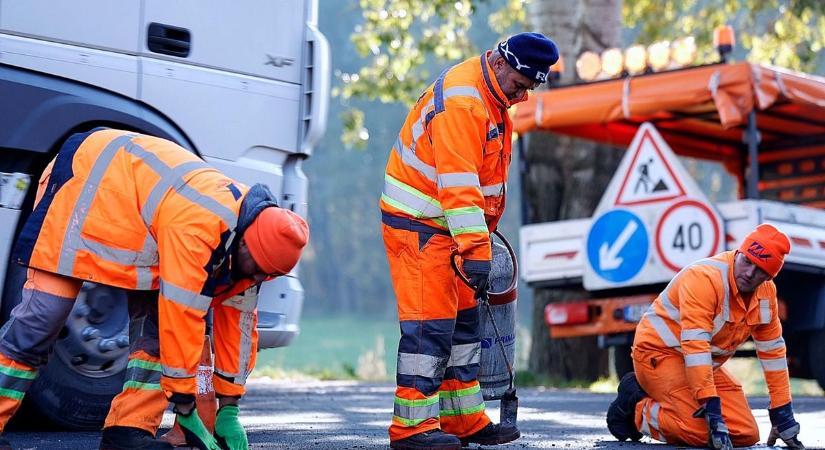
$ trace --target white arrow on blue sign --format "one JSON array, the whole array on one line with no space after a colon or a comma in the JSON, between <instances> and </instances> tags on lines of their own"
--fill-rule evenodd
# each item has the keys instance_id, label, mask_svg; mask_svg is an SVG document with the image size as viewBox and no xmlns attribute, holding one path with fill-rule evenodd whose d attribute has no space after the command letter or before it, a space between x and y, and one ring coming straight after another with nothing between
<instances>
[{"instance_id":1,"label":"white arrow on blue sign","mask_svg":"<svg viewBox=\"0 0 825 450\"><path fill-rule=\"evenodd\" d=\"M595 273L600 277L608 281L616 283L624 282L634 277L644 266L648 255L649 241L646 229L640 218L629 211L622 209L613 209L597 218L591 228L587 238L587 251L588 261Z\"/></svg>"}]
</instances>

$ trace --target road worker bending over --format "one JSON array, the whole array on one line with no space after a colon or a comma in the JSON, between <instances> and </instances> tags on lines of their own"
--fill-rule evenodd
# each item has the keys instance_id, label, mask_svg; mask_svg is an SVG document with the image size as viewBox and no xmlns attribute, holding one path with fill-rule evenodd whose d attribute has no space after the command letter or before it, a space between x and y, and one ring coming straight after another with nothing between
<instances>
[{"instance_id":1,"label":"road worker bending over","mask_svg":"<svg viewBox=\"0 0 825 450\"><path fill-rule=\"evenodd\" d=\"M0 336L0 432L18 408L70 312L84 280L130 290L130 352L123 391L114 399L104 427L100 449L166 449L172 446L154 437L170 401L189 444L203 450L247 450L247 435L238 420L238 400L244 393L245 380L255 365L257 345L257 294L261 282L292 271L308 238L308 227L300 216L279 207L267 187L258 184L250 188L234 182L180 146L160 138L111 129L99 129L69 137L41 178L34 208L16 244L13 260L29 268L21 302L13 311ZM213 313L215 360L214 388L219 400L214 436L208 432L195 410L196 376L205 337L205 317L211 306ZM0 449L11 449L5 439Z\"/></svg>"},{"instance_id":2,"label":"road worker bending over","mask_svg":"<svg viewBox=\"0 0 825 450\"><path fill-rule=\"evenodd\" d=\"M491 264L490 232L495 229L504 210L506 185L511 156L512 124L506 109L527 98L527 92L545 82L549 68L558 58L558 50L551 40L538 33L520 33L499 44L495 49L446 69L424 92L410 112L391 151L386 168L384 190L380 201L383 237L398 306L401 334L399 343L394 411L389 432L392 449L459 449L462 443L501 444L520 437L517 427L493 425L488 417L477 377L480 358L479 314L476 298L486 293ZM463 270L475 288L466 287L457 277L450 263L454 250L460 257Z\"/></svg>"},{"instance_id":3,"label":"road worker bending over","mask_svg":"<svg viewBox=\"0 0 825 450\"><path fill-rule=\"evenodd\" d=\"M775 284L771 280L778 274L791 247L788 237L772 225L762 224L748 235L737 250L725 252L692 264L679 272L652 304L637 326L632 355L635 371L624 376L619 384L617 397L608 408L607 422L610 432L619 440L638 440L644 435L674 445L728 449L753 445L759 441L759 430L741 386L722 366L748 338L753 338L770 395L769 415L772 427L767 443L772 446L779 437L791 448L804 448L797 438L800 428L793 415L785 347L779 315Z\"/></svg>"}]
</instances>

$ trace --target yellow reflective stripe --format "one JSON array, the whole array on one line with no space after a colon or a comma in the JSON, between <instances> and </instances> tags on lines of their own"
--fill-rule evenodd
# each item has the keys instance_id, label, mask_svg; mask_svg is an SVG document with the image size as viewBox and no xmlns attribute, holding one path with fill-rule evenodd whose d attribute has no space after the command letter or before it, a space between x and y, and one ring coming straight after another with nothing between
<instances>
[{"instance_id":1,"label":"yellow reflective stripe","mask_svg":"<svg viewBox=\"0 0 825 450\"><path fill-rule=\"evenodd\" d=\"M482 209L476 206L465 207L449 209L444 211L450 231L453 236L470 233L489 233Z\"/></svg>"}]
</instances>

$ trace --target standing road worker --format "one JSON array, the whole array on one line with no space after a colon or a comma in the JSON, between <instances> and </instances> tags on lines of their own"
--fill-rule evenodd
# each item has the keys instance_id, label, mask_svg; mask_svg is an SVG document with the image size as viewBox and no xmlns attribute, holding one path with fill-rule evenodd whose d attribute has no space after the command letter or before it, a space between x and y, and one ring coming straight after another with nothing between
<instances>
[{"instance_id":1,"label":"standing road worker","mask_svg":"<svg viewBox=\"0 0 825 450\"><path fill-rule=\"evenodd\" d=\"M800 428L793 415L785 344L779 317L775 283L771 280L778 274L791 247L788 237L772 225L762 223L748 235L737 250L724 252L689 265L676 275L647 311L637 326L632 355L635 371L625 375L619 385L617 399L611 403L607 413L608 428L616 438L638 440L645 435L672 445L725 449L751 446L759 442L759 430L741 386L723 365L747 339L753 338L770 396L769 415L772 425L767 445L773 446L779 437L791 448L804 448L797 438Z\"/></svg>"},{"instance_id":2,"label":"standing road worker","mask_svg":"<svg viewBox=\"0 0 825 450\"><path fill-rule=\"evenodd\" d=\"M477 297L485 295L491 266L490 232L495 229L504 210L506 185L511 155L512 124L506 109L527 98L527 92L545 82L549 68L558 58L558 48L549 38L537 33L520 33L499 44L497 48L447 69L427 88L408 115L389 155L381 201L383 237L398 306L401 334L398 351L394 412L389 432L392 449L459 449L462 443L499 444L517 439L521 434L515 426L493 425L487 415L478 380L480 341ZM463 285L451 266L451 255L456 252L463 270L474 288Z\"/></svg>"},{"instance_id":3,"label":"standing road worker","mask_svg":"<svg viewBox=\"0 0 825 450\"><path fill-rule=\"evenodd\" d=\"M203 450L247 450L247 435L238 420L238 401L244 393L245 380L254 366L257 347L257 294L261 282L292 271L308 238L307 225L299 215L278 207L268 188L259 184L249 188L228 178L182 147L160 138L111 129L99 129L69 137L40 179L35 207L16 242L13 260L29 268L21 300L0 335L0 431L7 424L43 364L70 312L84 280L130 290L130 352L123 391L114 399L104 427L100 449L172 449L171 445L154 438L166 408L171 401L188 444ZM215 357L214 388L219 401L214 437L205 427L195 410L196 376L205 337L205 316L212 307ZM11 449L9 442L2 438L0 449Z\"/></svg>"}]
</instances>

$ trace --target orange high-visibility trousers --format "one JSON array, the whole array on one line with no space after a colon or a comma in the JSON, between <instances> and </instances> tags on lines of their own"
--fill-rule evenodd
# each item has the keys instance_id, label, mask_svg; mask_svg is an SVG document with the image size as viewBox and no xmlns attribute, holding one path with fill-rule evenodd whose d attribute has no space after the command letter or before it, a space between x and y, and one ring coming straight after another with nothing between
<instances>
[{"instance_id":1,"label":"orange high-visibility trousers","mask_svg":"<svg viewBox=\"0 0 825 450\"><path fill-rule=\"evenodd\" d=\"M450 256L455 247L453 238L440 234L404 230L382 225L384 241L397 302L401 333L398 351L397 384L392 422L389 431L391 441L403 439L412 435L439 428L448 433L463 437L474 433L491 422L484 410L484 403L477 378L479 369L480 349L478 306L472 291L457 278L450 264Z\"/></svg>"},{"instance_id":2,"label":"orange high-visibility trousers","mask_svg":"<svg viewBox=\"0 0 825 450\"><path fill-rule=\"evenodd\" d=\"M641 352L634 348L633 359L636 378L648 396L636 405L635 418L637 429L645 435L669 444L705 447L709 436L705 418L694 418L693 413L701 406L695 399L687 378L683 356L654 352ZM745 447L753 445L759 440L759 430L740 383L723 367L713 371L714 382L722 407L722 415L729 430L732 443L736 447Z\"/></svg>"}]
</instances>

